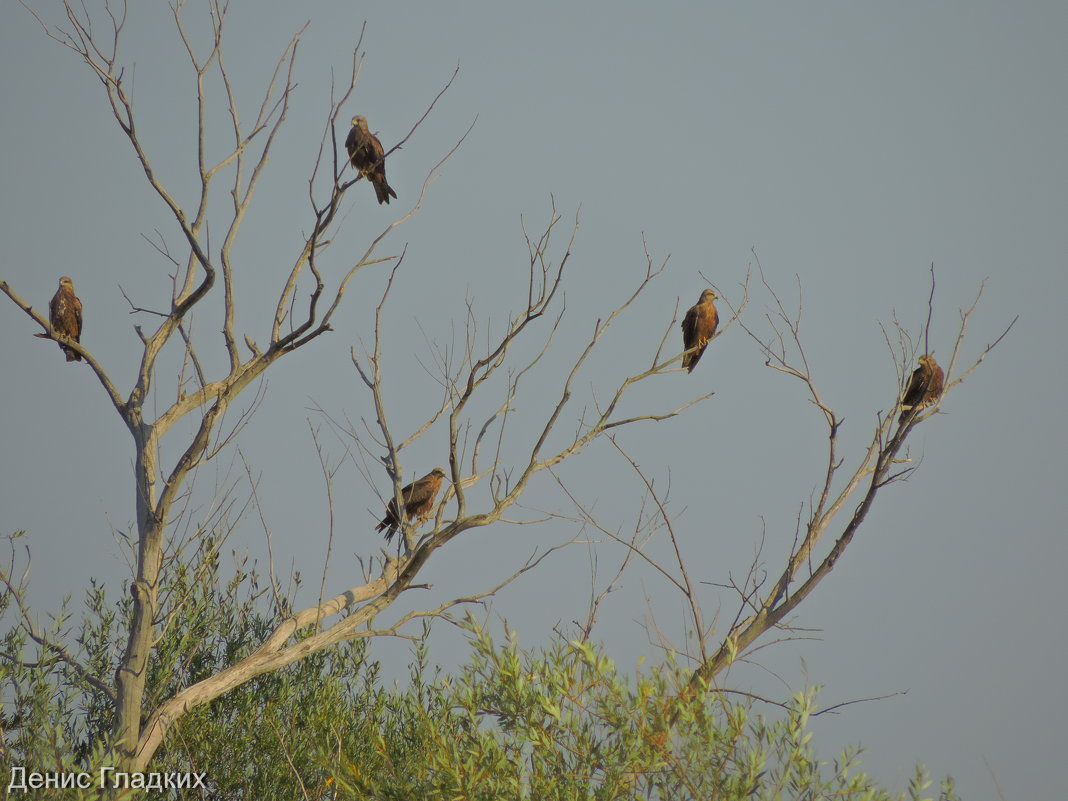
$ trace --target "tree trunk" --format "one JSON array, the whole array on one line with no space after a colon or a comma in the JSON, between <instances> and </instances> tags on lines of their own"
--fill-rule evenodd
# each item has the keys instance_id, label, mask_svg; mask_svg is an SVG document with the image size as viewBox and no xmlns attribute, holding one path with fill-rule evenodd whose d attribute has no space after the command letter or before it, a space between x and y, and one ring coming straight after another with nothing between
<instances>
[{"instance_id":1,"label":"tree trunk","mask_svg":"<svg viewBox=\"0 0 1068 801\"><path fill-rule=\"evenodd\" d=\"M136 577L131 587L133 610L126 649L116 673L117 702L113 731L120 769L128 769L134 757L140 733L141 716L149 655L151 650L154 620L157 608L158 584L164 523L156 514L156 482L155 439L152 429L138 420L135 428L136 452L135 468L138 539L138 560Z\"/></svg>"}]
</instances>

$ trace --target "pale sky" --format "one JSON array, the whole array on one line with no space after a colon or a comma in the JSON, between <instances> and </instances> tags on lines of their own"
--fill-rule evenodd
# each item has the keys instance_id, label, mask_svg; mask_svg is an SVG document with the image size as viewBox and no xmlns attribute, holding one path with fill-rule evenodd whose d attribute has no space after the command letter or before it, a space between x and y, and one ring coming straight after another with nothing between
<instances>
[{"instance_id":1,"label":"pale sky","mask_svg":"<svg viewBox=\"0 0 1068 801\"><path fill-rule=\"evenodd\" d=\"M678 302L684 311L710 280L733 299L756 256L785 302L803 292L802 341L824 398L844 419L840 456L853 465L895 394L896 375L880 329L895 318L915 333L926 319L931 263L938 279L930 343L947 362L963 308L988 278L961 357L969 362L1019 314L1011 334L911 437L914 476L885 490L857 539L794 621L820 639L776 644L733 670L725 683L781 699L810 684L822 684L821 705L909 691L813 720L821 758L861 741L864 768L898 791L919 759L938 777L952 773L963 798L1068 798L1065 774L1068 638L1061 587L1068 558L1064 409L1068 364L1055 336L1068 283L1068 160L1065 155L1068 7L1059 2L590 4L233 3L226 57L250 120L273 60L310 14L298 61L296 98L237 248L240 330L264 342L278 285L309 226L306 186L326 111L332 68L343 74L364 20L366 62L348 114L365 114L388 148L406 133L459 64L459 76L425 123L387 165L398 200L379 208L368 185L353 186L330 267L335 276L383 227L410 209L428 172L478 117L471 135L441 170L417 216L394 233L381 254L408 251L384 319L391 423L402 437L421 423L437 398L432 350L462 342L468 298L483 342L525 298L527 257L520 223L539 233L554 199L561 216L557 255L577 212L581 221L566 280L567 315L550 351L517 403L505 458L519 459L595 322L624 300L644 272L643 234L652 257L670 265L581 373L561 436L623 377L645 370ZM72 54L47 39L23 7L0 8L2 279L43 310L61 275L71 275L86 309L83 341L127 392L140 348L121 289L146 308L166 304L168 266L144 240L156 231L180 254L179 236L110 115L100 85ZM764 531L763 563L777 575L793 538L795 517L820 486L827 431L799 385L772 370L737 325L714 342L693 375L674 372L634 391L625 413L664 411L707 391L715 396L676 420L624 429L619 441L669 496L692 572L717 585L744 574ZM69 364L6 297L0 297L3 445L0 532L27 529L34 555L32 595L43 613L98 578L118 593L125 559L111 532L132 524L131 440L85 364ZM272 370L263 404L237 443L257 474L280 570L299 569L314 600L327 548L325 492L309 427L319 428L332 461L345 455L322 415L374 422L371 400L349 362L349 348L369 345L386 271L368 268L350 287L333 332ZM194 203L193 85L167 13L140 3L128 19L125 44L141 133L159 174L185 206ZM585 613L594 553L600 589L624 553L596 536L596 545L567 548L493 600L490 620L506 619L532 649ZM466 533L437 556L422 577L434 587L415 601L427 606L492 585L531 553L574 537L578 528L560 520L539 526L496 525ZM633 569L607 601L596 633L624 671L659 655L641 625L653 617L672 636L681 633L682 600L649 570ZM558 476L614 530L633 529L641 487L606 441L562 465ZM381 542L372 530L382 503L350 460L336 475L335 540L326 587L339 590ZM402 456L407 481L446 461L446 430L439 425ZM573 509L544 473L516 516ZM468 656L459 631L439 624L432 638L432 659L449 668ZM242 519L229 547L265 563L265 540L255 515ZM232 450L196 478L202 502L219 476L243 474ZM197 319L209 368L217 365L218 319L206 309ZM737 599L708 585L704 606L728 624ZM398 667L410 656L404 643L373 642L371 655ZM754 289L746 324L765 333L769 299ZM206 12L192 1L186 13L194 30ZM58 19L55 3L34 3L47 18ZM374 487L389 492L385 470L376 469Z\"/></svg>"}]
</instances>

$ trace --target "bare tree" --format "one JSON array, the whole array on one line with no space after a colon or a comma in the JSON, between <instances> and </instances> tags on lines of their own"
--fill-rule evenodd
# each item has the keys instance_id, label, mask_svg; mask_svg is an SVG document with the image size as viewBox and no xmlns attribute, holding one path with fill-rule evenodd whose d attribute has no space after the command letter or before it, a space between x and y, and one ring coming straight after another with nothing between
<instances>
[{"instance_id":1,"label":"bare tree","mask_svg":"<svg viewBox=\"0 0 1068 801\"><path fill-rule=\"evenodd\" d=\"M736 588L742 603L716 651L703 656L688 689L699 692L767 632L781 626L833 568L862 525L881 490L909 475L915 469L902 453L913 427L937 414L943 397L964 382L1015 324L1015 318L995 341L985 347L970 365L956 372L968 325L982 295L982 284L972 304L960 313L960 327L952 349L944 392L927 411L909 414L897 425L905 383L918 354L908 331L897 325L899 352L899 392L888 412L876 412L871 441L840 486L837 478L845 462L839 452L839 433L842 420L817 389L800 336L801 304L799 293L797 310L789 313L762 275L762 283L774 301L776 313L767 317L772 334L761 336L742 323L743 328L762 350L768 366L804 384L810 400L823 418L827 432L826 461L816 499L795 534L794 544L776 581L769 586L751 569L743 583ZM833 541L822 554L817 551L844 511L845 517ZM929 344L932 308L922 338ZM932 269L931 300L936 289Z\"/></svg>"},{"instance_id":2,"label":"bare tree","mask_svg":"<svg viewBox=\"0 0 1068 801\"><path fill-rule=\"evenodd\" d=\"M917 336L894 320L893 333L883 332L897 368L899 391L883 411L875 411L871 440L849 468L839 449L842 419L817 387L801 337L802 303L799 284L796 308L788 309L764 276L757 261L761 282L773 310L764 317L768 332L760 332L749 322L739 319L738 324L759 349L767 367L804 385L807 397L826 427L826 456L817 472L816 489L805 513L799 513L791 547L777 569L764 564L764 540L740 581L732 578L725 584L703 577L685 555L684 539L663 492L657 489L651 476L632 459L613 436L612 441L644 487L649 513L640 519L629 539L601 527L590 510L573 497L578 521L626 547L619 572L638 559L647 563L683 597L692 635L684 645L673 643L652 617L653 636L664 647L687 655L694 670L681 695L698 696L710 691L724 691L717 680L736 661L749 658L768 643L757 644L764 636L775 632L788 639L809 636L790 617L831 571L862 526L882 489L909 476L916 468L908 454L907 441L914 428L937 415L943 398L969 378L1014 326L1016 317L994 341L984 346L969 364L960 364L969 323L979 304L986 283L981 283L972 304L959 312L959 327L948 362L944 389L931 406L909 412L899 419L908 378L918 356L931 351L930 337L936 276L932 265L927 323ZM707 615L699 585L713 585L737 596L736 611L723 630L718 629L718 615ZM666 532L674 559L669 565L648 556L646 545L660 530ZM587 637L607 589L593 599L586 621L578 627ZM678 709L662 722L669 729L679 723Z\"/></svg>"},{"instance_id":3,"label":"bare tree","mask_svg":"<svg viewBox=\"0 0 1068 801\"><path fill-rule=\"evenodd\" d=\"M374 619L409 589L434 552L465 531L504 519L535 475L579 453L591 441L622 426L670 418L710 396L705 395L661 411L622 417L616 409L630 387L671 370L682 354L660 358L673 319L648 366L607 389L606 402L570 421L571 434L558 433L570 413L573 385L597 345L663 269L646 252L646 269L622 304L597 321L559 384L559 396L517 463L504 458L501 445L513 402L524 379L546 352L564 312L561 288L578 222L561 256L551 254L552 237L560 219L554 207L542 234L527 236L529 281L520 309L500 335L480 347L471 328L461 356L440 359L441 405L429 419L403 438L390 428L383 392L380 323L392 286L392 277L376 313L373 349L363 356L353 349L352 360L373 399L377 428L345 431L374 459L382 459L394 481L393 498L401 507L402 450L434 426L447 426L449 481L430 532L421 536L409 522L402 522L404 552L376 560L357 585L321 592L317 603L281 616L275 628L248 656L153 705L145 688L149 663L163 620L160 591L181 550L178 540L186 510L181 502L197 469L229 447L257 404L255 398L232 425L223 423L229 409L276 363L329 331L350 283L370 265L392 261L395 275L404 258L378 255L383 241L418 212L438 165L430 171L412 208L373 237L355 263L330 249L353 186L359 179L338 147L338 131L364 63L358 41L344 80L332 93L308 186L308 216L292 260L280 274L266 341L258 342L235 328L239 266L234 247L291 104L301 29L282 51L264 88L254 121L242 123L223 48L227 4L206 0L212 38L205 53L198 50L187 28L182 1L172 5L174 27L197 85L195 150L199 193L192 207L184 207L162 180L143 141L120 50L126 19L126 5L107 2L96 13L79 3L65 2L66 23L53 27L30 9L49 37L75 53L99 80L114 118L142 166L145 180L168 212L184 243L181 255L173 255L162 236L151 242L174 269L170 301L154 311L130 303L132 311L153 318L153 327L134 326L142 347L133 387L121 392L98 355L85 344L63 342L85 359L133 439L135 448L136 563L132 567L128 638L113 678L93 675L63 643L36 629L22 602L26 581L15 578L14 562L2 576L8 592L18 599L20 620L34 640L68 664L115 707L111 746L118 766L143 771L179 717L259 675L279 669L347 639L394 634L406 623L488 595L541 560L536 558L497 584L430 608L409 612L384 629L373 628ZM231 138L227 152L214 162L207 157L209 84L220 85ZM206 299L219 296L221 338L212 340L193 334L193 312L209 313ZM46 319L4 280L0 288L42 331L38 336L57 339ZM541 348L525 363L514 356L517 341L543 335ZM181 365L169 374L160 353L172 341L182 350ZM450 85L454 75L388 155L406 142ZM173 391L174 399L157 412L145 401L162 391ZM496 397L485 420L472 411L474 398ZM225 368L212 376L204 352L220 353ZM208 199L221 186L230 200L223 212ZM475 502L468 493L479 483L489 489ZM173 375L173 386L160 388L159 375ZM209 225L221 238L209 240Z\"/></svg>"}]
</instances>

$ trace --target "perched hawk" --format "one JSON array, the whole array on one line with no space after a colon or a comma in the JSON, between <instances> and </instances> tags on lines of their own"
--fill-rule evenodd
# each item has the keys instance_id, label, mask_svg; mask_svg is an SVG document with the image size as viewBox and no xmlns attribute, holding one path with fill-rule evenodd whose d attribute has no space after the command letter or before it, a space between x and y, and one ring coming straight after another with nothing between
<instances>
[{"instance_id":1,"label":"perched hawk","mask_svg":"<svg viewBox=\"0 0 1068 801\"><path fill-rule=\"evenodd\" d=\"M407 520L418 518L417 525L423 523L430 515L433 510L434 502L446 473L442 468L436 468L430 473L406 486L400 491ZM376 531L385 531L385 538L388 543L401 524L397 514L396 499L389 500L385 516L376 527Z\"/></svg>"},{"instance_id":2,"label":"perched hawk","mask_svg":"<svg viewBox=\"0 0 1068 801\"><path fill-rule=\"evenodd\" d=\"M943 391L944 383L944 375L942 369L931 355L925 354L919 357L919 366L912 375L902 401L902 410L899 417L899 423L903 423L911 414L935 402Z\"/></svg>"},{"instance_id":3,"label":"perched hawk","mask_svg":"<svg viewBox=\"0 0 1068 801\"><path fill-rule=\"evenodd\" d=\"M713 302L719 296L711 289L706 289L701 293L698 303L688 310L681 324L685 350L690 351L683 356L682 365L691 374L705 350L710 339L714 335L718 325L718 314Z\"/></svg>"},{"instance_id":4,"label":"perched hawk","mask_svg":"<svg viewBox=\"0 0 1068 801\"><path fill-rule=\"evenodd\" d=\"M82 302L74 294L72 278L64 276L59 281L59 288L49 303L50 321L53 334L79 342L82 329ZM71 348L61 344L60 346L66 355L66 361L81 361L81 356Z\"/></svg>"},{"instance_id":5,"label":"perched hawk","mask_svg":"<svg viewBox=\"0 0 1068 801\"><path fill-rule=\"evenodd\" d=\"M396 193L387 183L384 165L384 150L378 138L369 131L366 117L358 115L352 118L352 127L346 139L345 144L351 162L361 175L373 184L379 204L390 202L390 197L397 198Z\"/></svg>"}]
</instances>

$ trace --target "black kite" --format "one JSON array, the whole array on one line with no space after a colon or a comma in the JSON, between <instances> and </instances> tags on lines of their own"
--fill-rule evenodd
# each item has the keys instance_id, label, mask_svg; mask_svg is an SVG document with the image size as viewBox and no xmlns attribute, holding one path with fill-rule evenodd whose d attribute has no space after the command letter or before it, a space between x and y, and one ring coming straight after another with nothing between
<instances>
[{"instance_id":1,"label":"black kite","mask_svg":"<svg viewBox=\"0 0 1068 801\"><path fill-rule=\"evenodd\" d=\"M407 520L417 519L416 525L422 524L430 515L433 509L435 499L446 474L442 468L436 468L425 476L402 488L401 495ZM385 516L376 527L376 531L385 531L385 538L388 543L401 524L397 513L396 498L389 500Z\"/></svg>"},{"instance_id":2,"label":"black kite","mask_svg":"<svg viewBox=\"0 0 1068 801\"><path fill-rule=\"evenodd\" d=\"M698 303L688 310L681 324L685 349L687 353L683 356L682 367L692 372L703 354L711 337L715 334L718 324L718 313L713 302L719 296L711 289L706 289L701 293Z\"/></svg>"},{"instance_id":3,"label":"black kite","mask_svg":"<svg viewBox=\"0 0 1068 801\"><path fill-rule=\"evenodd\" d=\"M913 372L902 400L902 410L899 417L899 423L903 423L912 414L936 401L943 391L944 383L944 375L942 369L931 355L924 354L919 357L920 366Z\"/></svg>"},{"instance_id":4,"label":"black kite","mask_svg":"<svg viewBox=\"0 0 1068 801\"><path fill-rule=\"evenodd\" d=\"M346 139L345 144L351 163L374 187L379 204L390 202L390 197L397 198L396 192L387 184L384 165L384 150L378 138L369 131L367 119L360 115L352 117L352 127Z\"/></svg>"},{"instance_id":5,"label":"black kite","mask_svg":"<svg viewBox=\"0 0 1068 801\"><path fill-rule=\"evenodd\" d=\"M82 302L74 294L72 278L65 276L59 280L59 288L51 300L49 306L51 328L53 334L79 342L82 329ZM72 349L60 343L61 348L66 355L66 361L81 361L81 356Z\"/></svg>"}]
</instances>

